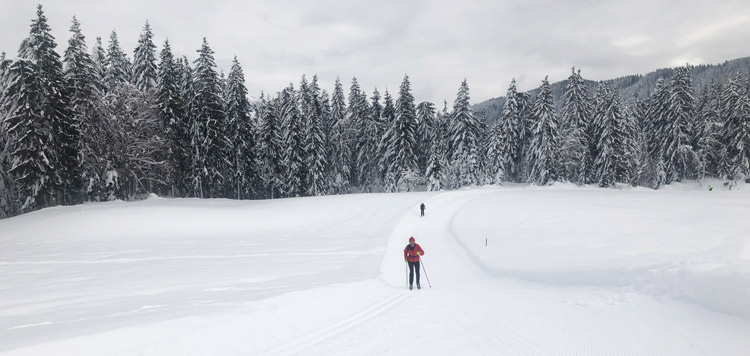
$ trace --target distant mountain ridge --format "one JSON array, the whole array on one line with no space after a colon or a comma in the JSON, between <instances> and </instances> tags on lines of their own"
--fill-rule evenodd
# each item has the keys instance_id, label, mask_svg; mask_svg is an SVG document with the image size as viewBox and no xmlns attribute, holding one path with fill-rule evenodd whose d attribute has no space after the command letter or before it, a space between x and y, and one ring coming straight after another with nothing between
<instances>
[{"instance_id":1,"label":"distant mountain ridge","mask_svg":"<svg viewBox=\"0 0 750 356\"><path fill-rule=\"evenodd\" d=\"M631 75L603 81L612 88L618 90L623 102L627 104L631 103L636 93L639 98L647 98L660 78L667 80L672 77L677 67L659 69L644 75ZM704 86L709 86L713 84L724 84L729 76L739 71L743 73L743 77L747 79L747 73L750 68L750 57L743 57L715 65L695 65L692 69L693 86L697 94L701 93ZM502 112L506 97L502 96L473 105L474 112L483 113L479 116L484 118L486 123L493 126L497 120L502 117ZM559 110L562 104L562 97L569 80L565 79L551 84L555 105ZM599 82L590 80L586 80L590 95L593 95ZM538 89L527 91L534 99ZM586 79L586 73L582 71L582 76Z\"/></svg>"}]
</instances>

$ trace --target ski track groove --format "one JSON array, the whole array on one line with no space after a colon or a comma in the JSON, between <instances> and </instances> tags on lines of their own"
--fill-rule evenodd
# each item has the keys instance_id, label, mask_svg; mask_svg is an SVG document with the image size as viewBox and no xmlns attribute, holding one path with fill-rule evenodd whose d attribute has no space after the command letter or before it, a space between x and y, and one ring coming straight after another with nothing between
<instances>
[{"instance_id":1,"label":"ski track groove","mask_svg":"<svg viewBox=\"0 0 750 356\"><path fill-rule=\"evenodd\" d=\"M408 297L410 293L404 292L399 293L395 293L387 299L376 302L363 310L332 324L325 327L320 330L271 350L265 352L261 354L262 356L283 355L292 355L303 352L310 347L318 343L364 322L382 313L397 304L402 300Z\"/></svg>"}]
</instances>

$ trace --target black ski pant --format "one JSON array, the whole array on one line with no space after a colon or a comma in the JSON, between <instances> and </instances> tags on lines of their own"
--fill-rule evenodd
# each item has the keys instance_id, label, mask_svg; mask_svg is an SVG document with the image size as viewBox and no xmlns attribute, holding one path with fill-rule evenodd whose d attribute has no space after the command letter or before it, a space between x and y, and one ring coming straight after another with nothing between
<instances>
[{"instance_id":1,"label":"black ski pant","mask_svg":"<svg viewBox=\"0 0 750 356\"><path fill-rule=\"evenodd\" d=\"M421 212L421 216L424 216L424 209L422 209Z\"/></svg>"},{"instance_id":2,"label":"black ski pant","mask_svg":"<svg viewBox=\"0 0 750 356\"><path fill-rule=\"evenodd\" d=\"M414 275L415 269L416 271L416 280L417 284L420 284L420 263L419 261L415 262L408 261L410 273L409 276L409 281L410 285L413 285Z\"/></svg>"}]
</instances>

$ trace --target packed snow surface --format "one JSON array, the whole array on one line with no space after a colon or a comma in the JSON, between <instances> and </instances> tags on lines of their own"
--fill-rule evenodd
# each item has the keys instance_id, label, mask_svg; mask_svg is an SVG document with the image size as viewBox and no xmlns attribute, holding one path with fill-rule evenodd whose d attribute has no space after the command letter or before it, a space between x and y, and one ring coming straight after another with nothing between
<instances>
[{"instance_id":1,"label":"packed snow surface","mask_svg":"<svg viewBox=\"0 0 750 356\"><path fill-rule=\"evenodd\" d=\"M639 188L605 189L560 184L549 187L511 186L424 193L370 194L250 201L151 198L136 202L111 202L52 208L0 221L0 355L630 355L749 355L750 346L750 185L729 191L720 184L710 193L704 183L677 184L657 191ZM412 235L425 251L420 290L408 290L403 250ZM419 217L419 203L427 205L426 217Z\"/></svg>"}]
</instances>

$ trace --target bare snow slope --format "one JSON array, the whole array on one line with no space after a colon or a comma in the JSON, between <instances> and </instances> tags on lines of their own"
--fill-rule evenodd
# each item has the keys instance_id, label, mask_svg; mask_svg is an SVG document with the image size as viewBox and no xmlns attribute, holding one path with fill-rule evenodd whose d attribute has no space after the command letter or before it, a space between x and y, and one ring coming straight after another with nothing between
<instances>
[{"instance_id":1,"label":"bare snow slope","mask_svg":"<svg viewBox=\"0 0 750 356\"><path fill-rule=\"evenodd\" d=\"M662 191L563 187L484 189L439 193L373 194L251 202L156 199L135 203L109 203L50 209L0 222L0 354L6 355L415 355L745 355L750 348L750 232L745 218L750 212L750 193L696 190L689 186ZM406 290L402 251L410 235L426 250L421 291ZM427 206L426 216L420 219L417 207L423 200Z\"/></svg>"}]
</instances>

